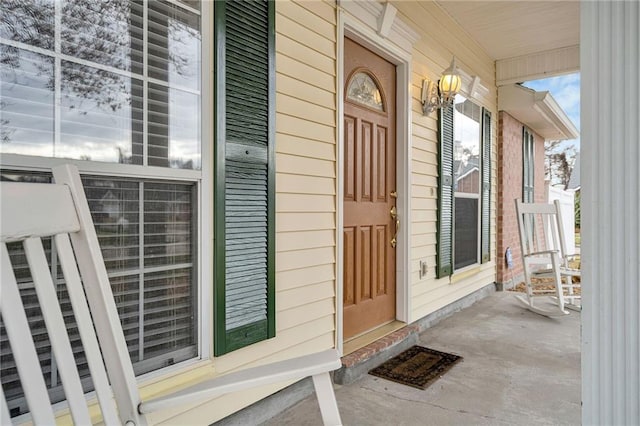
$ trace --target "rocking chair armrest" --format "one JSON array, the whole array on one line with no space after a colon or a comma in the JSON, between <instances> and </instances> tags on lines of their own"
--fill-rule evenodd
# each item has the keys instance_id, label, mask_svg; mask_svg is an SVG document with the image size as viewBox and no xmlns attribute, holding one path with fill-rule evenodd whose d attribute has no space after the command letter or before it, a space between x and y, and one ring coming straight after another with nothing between
<instances>
[{"instance_id":1,"label":"rocking chair armrest","mask_svg":"<svg viewBox=\"0 0 640 426\"><path fill-rule=\"evenodd\" d=\"M155 398L141 403L138 408L139 412L143 414L198 401L246 389L288 380L299 379L336 370L342 366L339 354L335 348L321 352L234 372L199 383L169 395Z\"/></svg>"},{"instance_id":2,"label":"rocking chair armrest","mask_svg":"<svg viewBox=\"0 0 640 426\"><path fill-rule=\"evenodd\" d=\"M573 259L580 258L580 254L567 254L563 256L565 257L563 258L568 259Z\"/></svg>"},{"instance_id":3,"label":"rocking chair armrest","mask_svg":"<svg viewBox=\"0 0 640 426\"><path fill-rule=\"evenodd\" d=\"M528 254L523 255L524 258L533 257L542 255L546 255L559 254L559 250L543 250L545 251L532 252Z\"/></svg>"}]
</instances>

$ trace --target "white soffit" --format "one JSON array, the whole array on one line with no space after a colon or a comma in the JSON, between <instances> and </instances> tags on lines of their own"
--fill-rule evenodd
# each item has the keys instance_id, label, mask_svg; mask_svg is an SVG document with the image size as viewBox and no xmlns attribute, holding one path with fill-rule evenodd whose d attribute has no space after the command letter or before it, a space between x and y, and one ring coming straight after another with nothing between
<instances>
[{"instance_id":1,"label":"white soffit","mask_svg":"<svg viewBox=\"0 0 640 426\"><path fill-rule=\"evenodd\" d=\"M538 92L520 85L515 84L498 87L498 109L506 112L538 134L546 140L565 140L578 138L579 132L573 123L548 91Z\"/></svg>"},{"instance_id":2,"label":"white soffit","mask_svg":"<svg viewBox=\"0 0 640 426\"><path fill-rule=\"evenodd\" d=\"M438 5L472 38L477 41L496 62L497 86L579 71L579 0L528 1L456 0L437 0Z\"/></svg>"},{"instance_id":3,"label":"white soffit","mask_svg":"<svg viewBox=\"0 0 640 426\"><path fill-rule=\"evenodd\" d=\"M513 58L504 59L496 61L496 84L499 86L551 77L557 75L572 73L579 71L580 59L579 45L567 47Z\"/></svg>"}]
</instances>

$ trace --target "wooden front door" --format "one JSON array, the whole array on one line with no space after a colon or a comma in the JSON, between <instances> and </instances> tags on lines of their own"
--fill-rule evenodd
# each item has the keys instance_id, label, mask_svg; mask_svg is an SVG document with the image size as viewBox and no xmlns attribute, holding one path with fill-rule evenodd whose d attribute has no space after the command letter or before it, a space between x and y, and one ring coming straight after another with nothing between
<instances>
[{"instance_id":1,"label":"wooden front door","mask_svg":"<svg viewBox=\"0 0 640 426\"><path fill-rule=\"evenodd\" d=\"M343 335L346 340L395 319L396 293L396 247L397 217L394 218L396 202L396 144L395 137L396 69L394 65L349 39L345 39L344 73L345 77L344 100L344 228L343 238L344 250L343 302L344 324Z\"/></svg>"}]
</instances>

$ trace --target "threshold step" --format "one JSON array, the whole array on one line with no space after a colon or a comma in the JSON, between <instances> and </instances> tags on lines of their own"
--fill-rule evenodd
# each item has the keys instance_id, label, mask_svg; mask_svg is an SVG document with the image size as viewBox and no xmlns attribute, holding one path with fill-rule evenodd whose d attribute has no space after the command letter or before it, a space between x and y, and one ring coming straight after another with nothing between
<instances>
[{"instance_id":1,"label":"threshold step","mask_svg":"<svg viewBox=\"0 0 640 426\"><path fill-rule=\"evenodd\" d=\"M381 338L341 358L342 363L342 367L338 370L334 372L334 382L338 384L348 384L353 382L380 364L393 357L417 343L419 328L417 325L408 325Z\"/></svg>"}]
</instances>

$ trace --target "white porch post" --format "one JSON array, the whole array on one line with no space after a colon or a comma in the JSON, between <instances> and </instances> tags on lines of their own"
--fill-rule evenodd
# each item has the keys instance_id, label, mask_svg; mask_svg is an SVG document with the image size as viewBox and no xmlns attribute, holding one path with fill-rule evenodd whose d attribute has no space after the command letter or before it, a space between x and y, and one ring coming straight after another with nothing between
<instances>
[{"instance_id":1,"label":"white porch post","mask_svg":"<svg viewBox=\"0 0 640 426\"><path fill-rule=\"evenodd\" d=\"M613 2L605 1L582 1L581 6L581 73L582 197L582 277L583 281L582 344L582 424L640 424L640 298L639 294L640 278L640 196L640 107L640 3L636 1Z\"/></svg>"}]
</instances>

